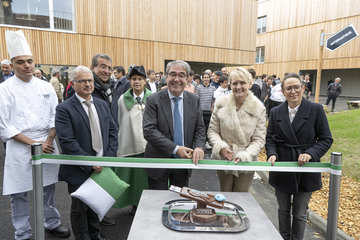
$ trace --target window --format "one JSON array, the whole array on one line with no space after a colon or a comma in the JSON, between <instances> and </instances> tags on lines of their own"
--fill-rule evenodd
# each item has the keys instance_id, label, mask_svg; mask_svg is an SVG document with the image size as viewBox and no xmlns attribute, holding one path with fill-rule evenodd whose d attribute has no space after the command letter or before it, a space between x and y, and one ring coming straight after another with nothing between
<instances>
[{"instance_id":1,"label":"window","mask_svg":"<svg viewBox=\"0 0 360 240\"><path fill-rule=\"evenodd\" d=\"M266 32L266 25L267 17L265 16L261 17L260 16L257 20L257 34L267 33Z\"/></svg>"},{"instance_id":2,"label":"window","mask_svg":"<svg viewBox=\"0 0 360 240\"><path fill-rule=\"evenodd\" d=\"M19 26L34 28L42 28L56 30L62 30L75 31L75 19L74 0L1 0L0 11L0 24Z\"/></svg>"},{"instance_id":3,"label":"window","mask_svg":"<svg viewBox=\"0 0 360 240\"><path fill-rule=\"evenodd\" d=\"M256 50L256 56L255 63L264 63L265 55L265 48L264 46L262 47L257 47Z\"/></svg>"}]
</instances>

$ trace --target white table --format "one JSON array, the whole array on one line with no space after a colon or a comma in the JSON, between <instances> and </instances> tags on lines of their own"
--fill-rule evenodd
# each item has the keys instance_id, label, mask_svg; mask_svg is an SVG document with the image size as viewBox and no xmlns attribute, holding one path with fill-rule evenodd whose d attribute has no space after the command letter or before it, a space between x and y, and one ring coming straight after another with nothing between
<instances>
[{"instance_id":1,"label":"white table","mask_svg":"<svg viewBox=\"0 0 360 240\"><path fill-rule=\"evenodd\" d=\"M178 194L170 191L148 190L144 190L141 197L128 237L128 240L157 240L161 239L172 240L203 240L222 239L220 240L243 239L265 240L268 239L282 239L277 230L257 203L250 193L221 192L227 198L225 200L236 204L243 208L250 221L250 228L242 232L234 233L199 232L181 232L170 229L163 225L162 220L162 214L163 206L169 201L177 199L182 199ZM208 192L211 194L216 194L219 192Z\"/></svg>"}]
</instances>

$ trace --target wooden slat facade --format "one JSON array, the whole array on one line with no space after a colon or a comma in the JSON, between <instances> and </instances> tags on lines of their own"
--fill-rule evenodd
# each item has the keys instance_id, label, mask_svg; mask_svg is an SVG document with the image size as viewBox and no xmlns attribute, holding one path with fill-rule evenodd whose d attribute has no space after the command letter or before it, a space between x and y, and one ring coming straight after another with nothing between
<instances>
[{"instance_id":1,"label":"wooden slat facade","mask_svg":"<svg viewBox=\"0 0 360 240\"><path fill-rule=\"evenodd\" d=\"M267 16L267 20L266 33L257 35L257 47L265 46L265 63L253 65L259 76L263 73L271 74L275 74L281 77L287 72L298 72L301 70L316 70L319 56L320 30L325 28L325 33L335 33L352 22L359 33L360 27L360 0L354 0L268 0L258 4L258 17ZM323 69L345 69L360 68L360 38L358 38L333 52L324 49L323 60Z\"/></svg>"},{"instance_id":2,"label":"wooden slat facade","mask_svg":"<svg viewBox=\"0 0 360 240\"><path fill-rule=\"evenodd\" d=\"M164 68L164 60L180 59L188 61L209 62L228 64L250 65L254 63L255 49L257 1L252 0L116 0L75 0L76 33L67 33L34 29L22 29L30 44L36 63L40 64L63 65L81 65L90 66L92 56L97 53L109 54L113 60L113 65L121 65L126 68L131 64L143 64L146 68L161 72ZM18 28L11 28L0 26L1 50L0 55L1 59L8 58L7 50L4 35L5 30L18 30Z\"/></svg>"}]
</instances>

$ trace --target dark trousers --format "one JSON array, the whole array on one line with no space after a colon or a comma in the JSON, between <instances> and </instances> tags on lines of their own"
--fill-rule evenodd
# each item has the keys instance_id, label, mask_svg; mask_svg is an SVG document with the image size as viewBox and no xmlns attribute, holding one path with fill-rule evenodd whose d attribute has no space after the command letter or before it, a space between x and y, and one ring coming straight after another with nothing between
<instances>
[{"instance_id":1,"label":"dark trousers","mask_svg":"<svg viewBox=\"0 0 360 240\"><path fill-rule=\"evenodd\" d=\"M209 126L212 113L212 112L208 110L204 110L203 113L203 119L206 131L206 141L209 141L207 134L207 133Z\"/></svg>"},{"instance_id":2,"label":"dark trousers","mask_svg":"<svg viewBox=\"0 0 360 240\"><path fill-rule=\"evenodd\" d=\"M158 180L148 177L148 181L149 189L154 190L168 190L169 184L170 181L170 185L174 185L180 187L180 188L185 186L188 187L189 183L189 177L188 170L186 169L166 169L164 175Z\"/></svg>"},{"instance_id":3,"label":"dark trousers","mask_svg":"<svg viewBox=\"0 0 360 240\"><path fill-rule=\"evenodd\" d=\"M312 192L299 192L292 195L279 190L275 189L275 195L277 199L278 205L278 215L279 227L280 235L286 240L288 239L299 240L303 239L305 229L307 220L307 214L308 204L311 198ZM291 214L292 216L292 224L291 221Z\"/></svg>"},{"instance_id":4,"label":"dark trousers","mask_svg":"<svg viewBox=\"0 0 360 240\"><path fill-rule=\"evenodd\" d=\"M329 93L326 103L327 106L330 102L332 99L332 107L331 111L334 111L336 99L337 99L337 95L330 95Z\"/></svg>"},{"instance_id":5,"label":"dark trousers","mask_svg":"<svg viewBox=\"0 0 360 240\"><path fill-rule=\"evenodd\" d=\"M71 222L72 228L74 235L77 240L89 240L95 238L99 236L101 232L100 223L98 215L88 206L83 202L77 198L71 197L72 202L71 205ZM82 185L80 184L74 185L68 184L68 190L69 194L73 193Z\"/></svg>"}]
</instances>

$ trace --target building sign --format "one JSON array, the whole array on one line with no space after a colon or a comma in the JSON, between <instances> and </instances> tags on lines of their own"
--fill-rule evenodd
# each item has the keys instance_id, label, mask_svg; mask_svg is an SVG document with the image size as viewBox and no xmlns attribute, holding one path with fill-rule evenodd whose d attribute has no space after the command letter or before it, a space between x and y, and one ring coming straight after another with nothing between
<instances>
[{"instance_id":1,"label":"building sign","mask_svg":"<svg viewBox=\"0 0 360 240\"><path fill-rule=\"evenodd\" d=\"M334 34L334 35L327 39L326 44L326 48L331 51L334 51L352 40L359 36L359 35L355 28L353 24L350 24L338 32Z\"/></svg>"}]
</instances>

